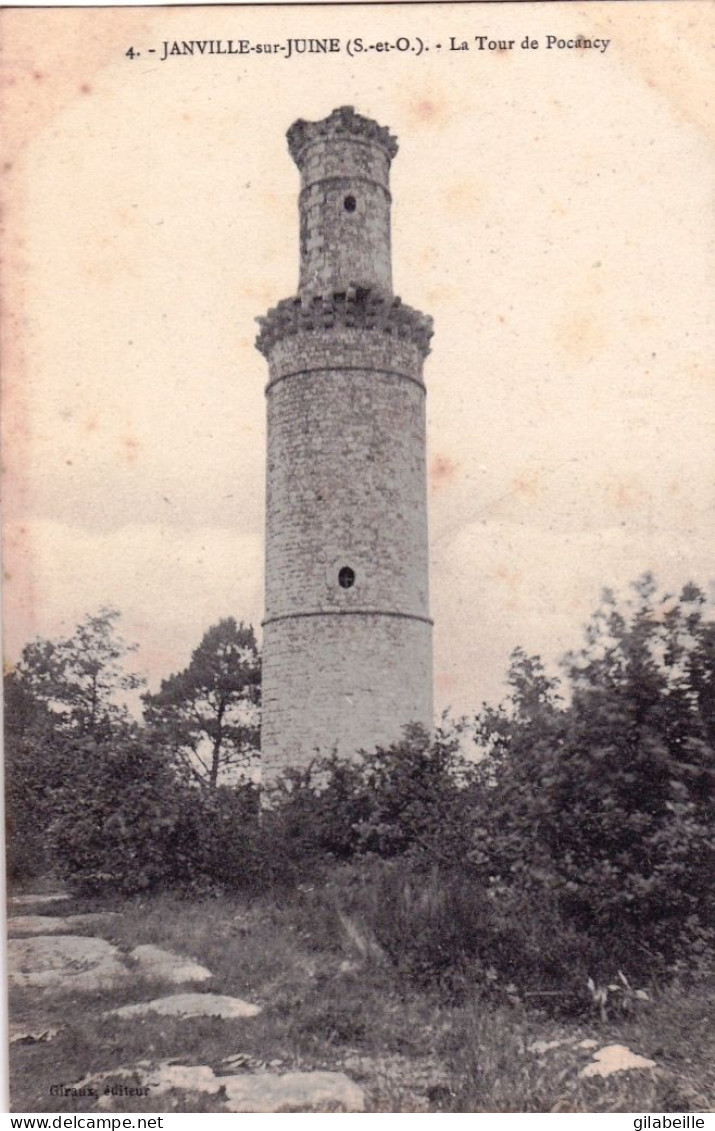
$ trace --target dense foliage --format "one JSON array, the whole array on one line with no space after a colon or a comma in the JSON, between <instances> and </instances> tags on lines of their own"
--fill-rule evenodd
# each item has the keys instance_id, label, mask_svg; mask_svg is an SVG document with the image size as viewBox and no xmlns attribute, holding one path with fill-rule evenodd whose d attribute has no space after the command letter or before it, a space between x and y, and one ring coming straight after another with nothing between
<instances>
[{"instance_id":1,"label":"dense foliage","mask_svg":"<svg viewBox=\"0 0 715 1131\"><path fill-rule=\"evenodd\" d=\"M555 683L546 678L539 662L516 653L510 675L512 698L498 710L485 710L478 720L478 737L489 753L483 765L484 800L471 858L494 884L553 896L567 920L581 931L607 940L615 948L643 947L672 959L685 948L702 947L711 940L712 815L715 792L715 697L715 625L704 618L704 596L692 586L686 587L678 600L668 595L658 599L651 577L636 584L632 600L621 608L609 592L587 628L585 647L565 659L567 703L557 700Z\"/></svg>"},{"instance_id":2,"label":"dense foliage","mask_svg":"<svg viewBox=\"0 0 715 1131\"><path fill-rule=\"evenodd\" d=\"M481 969L502 984L531 984L534 995L558 994L556 986L572 985L585 994L588 976L611 982L621 968L639 977L681 968L695 969L713 953L713 798L715 790L715 625L706 615L705 596L691 585L678 596L657 596L651 577L642 578L622 605L608 592L588 626L583 649L564 658L564 680L547 675L539 659L516 649L508 675L509 695L498 708L485 707L475 720L476 758L464 756L464 736L439 734L433 741L415 729L393 748L368 753L350 764L333 759L286 777L276 790L274 826L282 842L291 842L294 856L369 862L370 872L356 905L393 961L420 976L454 976Z\"/></svg>"},{"instance_id":3,"label":"dense foliage","mask_svg":"<svg viewBox=\"0 0 715 1131\"><path fill-rule=\"evenodd\" d=\"M38 639L26 645L17 666L5 675L4 686L5 803L6 807L8 871L12 878L18 879L42 873L52 865L52 845L47 829L60 809L66 786L81 793L84 761L77 753L77 743L107 740L129 723L126 708L117 697L141 687L141 677L124 669L125 660L136 649L123 641L117 630L118 611L105 607L79 624L72 636L54 641Z\"/></svg>"},{"instance_id":4,"label":"dense foliage","mask_svg":"<svg viewBox=\"0 0 715 1131\"><path fill-rule=\"evenodd\" d=\"M17 875L51 866L80 888L128 892L153 888L263 891L270 887L321 884L339 916L348 916L407 977L441 983L456 992L476 979L505 993L574 1006L622 973L633 979L683 969L694 971L712 959L713 795L715 791L715 626L700 590L686 585L679 597L657 594L651 577L642 578L624 603L607 593L587 628L583 648L565 657L561 680L547 673L540 660L516 649L508 675L508 695L499 707L484 707L470 726L428 734L412 726L399 743L345 760L333 756L287 773L266 792L260 819L257 789L248 776L221 779L221 772L246 766L256 745L261 670L253 631L228 619L208 630L188 667L146 698L146 725L135 724L115 701L118 689L136 686L137 678L124 676L120 661L128 650L119 640L112 610L88 620L70 641L31 644L6 684L10 861Z\"/></svg>"},{"instance_id":5,"label":"dense foliage","mask_svg":"<svg viewBox=\"0 0 715 1131\"><path fill-rule=\"evenodd\" d=\"M37 638L24 648L19 662L11 673L13 682L42 710L51 711L55 731L83 735L105 732L120 720L126 718L126 710L118 700L121 693L134 690L142 686L144 681L138 674L125 671L125 660L138 646L124 642L118 631L119 611L105 607L79 624L71 636L52 641Z\"/></svg>"}]
</instances>

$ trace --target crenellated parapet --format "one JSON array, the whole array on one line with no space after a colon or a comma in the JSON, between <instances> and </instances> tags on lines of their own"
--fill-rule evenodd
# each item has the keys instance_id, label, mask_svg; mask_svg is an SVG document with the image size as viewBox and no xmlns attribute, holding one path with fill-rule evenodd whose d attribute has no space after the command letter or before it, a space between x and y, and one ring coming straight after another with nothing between
<instances>
[{"instance_id":1,"label":"crenellated parapet","mask_svg":"<svg viewBox=\"0 0 715 1131\"><path fill-rule=\"evenodd\" d=\"M300 168L306 148L316 142L327 140L356 140L379 145L391 161L398 152L397 140L386 127L381 126L376 122L356 113L352 106L345 106L334 110L329 116L319 122L311 122L300 119L291 126L287 133L289 150L296 163Z\"/></svg>"},{"instance_id":2,"label":"crenellated parapet","mask_svg":"<svg viewBox=\"0 0 715 1131\"><path fill-rule=\"evenodd\" d=\"M257 319L261 328L256 341L256 348L267 358L276 343L299 332L351 328L370 330L412 343L423 358L429 353L429 345L433 332L433 318L403 304L398 297L390 297L357 288L343 293L305 297L296 296L281 301L264 316Z\"/></svg>"}]
</instances>

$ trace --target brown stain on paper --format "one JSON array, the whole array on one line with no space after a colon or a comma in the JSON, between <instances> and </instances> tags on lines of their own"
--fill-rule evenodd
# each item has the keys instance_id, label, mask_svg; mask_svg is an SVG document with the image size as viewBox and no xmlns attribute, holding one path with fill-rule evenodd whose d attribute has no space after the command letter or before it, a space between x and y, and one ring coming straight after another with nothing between
<instances>
[{"instance_id":1,"label":"brown stain on paper","mask_svg":"<svg viewBox=\"0 0 715 1131\"><path fill-rule=\"evenodd\" d=\"M510 611L518 610L521 604L520 595L524 582L524 578L521 571L506 564L499 564L492 574L506 592L504 600L504 607Z\"/></svg>"},{"instance_id":2,"label":"brown stain on paper","mask_svg":"<svg viewBox=\"0 0 715 1131\"><path fill-rule=\"evenodd\" d=\"M446 672L437 672L434 679L435 685L435 689L442 698L453 694L456 684L454 675Z\"/></svg>"},{"instance_id":3,"label":"brown stain on paper","mask_svg":"<svg viewBox=\"0 0 715 1131\"><path fill-rule=\"evenodd\" d=\"M435 118L439 116L440 111L437 103L429 99L423 99L415 104L412 109L413 114L416 119L421 122L426 123L432 122Z\"/></svg>"},{"instance_id":4,"label":"brown stain on paper","mask_svg":"<svg viewBox=\"0 0 715 1131\"><path fill-rule=\"evenodd\" d=\"M576 311L557 329L556 335L558 343L561 347L574 361L583 362L591 360L607 343L607 337L605 331L594 314L584 311Z\"/></svg>"},{"instance_id":5,"label":"brown stain on paper","mask_svg":"<svg viewBox=\"0 0 715 1131\"><path fill-rule=\"evenodd\" d=\"M445 195L445 201L451 213L461 214L466 218L473 217L474 213L480 210L483 205L484 191L483 187L476 178L472 178L454 183L447 188Z\"/></svg>"},{"instance_id":6,"label":"brown stain on paper","mask_svg":"<svg viewBox=\"0 0 715 1131\"><path fill-rule=\"evenodd\" d=\"M129 467L133 467L137 462L142 447L141 442L134 437L130 435L122 438L121 445L122 454L125 461Z\"/></svg>"},{"instance_id":7,"label":"brown stain on paper","mask_svg":"<svg viewBox=\"0 0 715 1131\"><path fill-rule=\"evenodd\" d=\"M2 144L3 179L0 194L5 232L12 232L13 240L5 239L3 269L0 285L0 308L3 314L0 366L2 377L2 442L7 456L2 478L4 526L3 569L6 584L3 589L6 633L23 640L33 636L42 620L41 596L35 584L35 549L29 527L20 517L32 512L30 480L34 449L29 399L33 375L28 363L28 283L30 272L24 249L29 182L26 156L45 131L58 125L63 111L79 98L87 98L101 88L101 71L123 58L128 42L145 36L151 16L118 10L6 9L0 13Z\"/></svg>"},{"instance_id":8,"label":"brown stain on paper","mask_svg":"<svg viewBox=\"0 0 715 1131\"><path fill-rule=\"evenodd\" d=\"M437 454L433 459L430 466L429 475L430 485L433 490L439 490L451 484L454 480L459 465L454 462L446 455Z\"/></svg>"},{"instance_id":9,"label":"brown stain on paper","mask_svg":"<svg viewBox=\"0 0 715 1131\"><path fill-rule=\"evenodd\" d=\"M432 83L427 93L423 88L408 95L404 103L406 117L411 129L439 129L445 126L456 110L452 90L448 88L449 94L441 91Z\"/></svg>"},{"instance_id":10,"label":"brown stain on paper","mask_svg":"<svg viewBox=\"0 0 715 1131\"><path fill-rule=\"evenodd\" d=\"M513 480L513 493L522 498L531 502L537 499L542 491L542 473L538 471L530 473L524 473Z\"/></svg>"},{"instance_id":11,"label":"brown stain on paper","mask_svg":"<svg viewBox=\"0 0 715 1131\"><path fill-rule=\"evenodd\" d=\"M612 38L617 45L619 62L638 75L643 85L657 92L667 103L671 111L680 121L689 123L713 143L715 139L715 116L712 111L715 98L715 71L712 65L712 43L715 36L715 4L670 1L656 5L626 4L588 5L592 32Z\"/></svg>"},{"instance_id":12,"label":"brown stain on paper","mask_svg":"<svg viewBox=\"0 0 715 1131\"><path fill-rule=\"evenodd\" d=\"M640 480L636 476L626 477L620 476L607 483L604 489L605 501L610 508L618 513L629 512L646 513L651 502L651 496Z\"/></svg>"}]
</instances>

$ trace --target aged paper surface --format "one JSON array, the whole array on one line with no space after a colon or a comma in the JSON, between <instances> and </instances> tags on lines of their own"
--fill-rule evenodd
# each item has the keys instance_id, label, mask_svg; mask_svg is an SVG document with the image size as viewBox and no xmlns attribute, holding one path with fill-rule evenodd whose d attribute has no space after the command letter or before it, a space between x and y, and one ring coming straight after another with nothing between
<instances>
[{"instance_id":1,"label":"aged paper surface","mask_svg":"<svg viewBox=\"0 0 715 1131\"><path fill-rule=\"evenodd\" d=\"M401 143L392 171L394 292L435 319L433 350L427 362L431 572L436 707L462 714L499 695L509 651L518 644L552 662L573 645L604 584L620 588L649 568L663 585L712 584L713 428L713 176L712 5L656 2L401 5L3 10L2 76L5 89L3 334L4 520L4 651L10 665L32 637L59 638L102 605L116 606L150 688L185 664L206 626L229 614L259 626L262 613L265 362L254 349L255 317L295 291L298 267L297 174L285 147L285 131L297 117L314 120L346 104L388 126ZM334 40L334 50L299 53L304 39Z\"/></svg>"},{"instance_id":2,"label":"aged paper surface","mask_svg":"<svg viewBox=\"0 0 715 1131\"><path fill-rule=\"evenodd\" d=\"M436 624L437 705L466 711L498 691L506 657L514 642L552 656L569 647L603 584L622 585L648 567L667 585L690 573L707 582L712 471L710 355L712 122L706 40L713 21L709 4L623 4L389 8L7 11L3 15L7 88L4 415L6 433L5 646L10 661L35 633L52 638L105 601L121 608L126 636L141 641L141 664L155 682L188 654L204 626L229 609L257 624L261 616L265 364L253 347L256 317L295 290L298 264L297 173L285 149L284 132L296 117L317 118L345 103L391 127L402 147L393 167L393 265L396 294L435 317L435 337L427 368L431 483L432 611ZM330 55L161 57L164 42L188 38L281 41L304 35L339 37L344 49ZM360 35L367 43L419 37L432 50L346 55L345 41ZM523 39L549 36L610 39L607 50L519 49ZM512 51L449 51L482 32L517 43Z\"/></svg>"}]
</instances>

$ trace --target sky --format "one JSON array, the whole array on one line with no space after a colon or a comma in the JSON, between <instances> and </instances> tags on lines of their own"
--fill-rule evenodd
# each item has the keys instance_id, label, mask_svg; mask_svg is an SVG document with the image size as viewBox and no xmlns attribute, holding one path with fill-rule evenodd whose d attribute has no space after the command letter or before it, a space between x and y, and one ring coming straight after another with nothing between
<instances>
[{"instance_id":1,"label":"sky","mask_svg":"<svg viewBox=\"0 0 715 1131\"><path fill-rule=\"evenodd\" d=\"M5 144L7 232L4 286L3 424L5 432L4 647L11 664L29 638L61 636L105 603L122 610L122 635L140 645L134 661L152 686L185 665L207 627L226 615L259 626L262 614L266 366L254 347L256 317L296 290L298 271L297 172L286 149L285 132L296 118L318 119L345 104L389 127L401 144L392 168L394 289L406 303L434 316L435 338L426 364L432 614L435 621L435 706L462 715L501 695L509 653L518 645L552 663L576 645L604 586L622 589L647 569L671 590L691 579L713 592L713 172L713 93L705 45L715 22L710 5L651 3L457 5L3 11L10 130ZM340 38L342 51L327 56L159 58L164 41L210 38L274 42L304 36ZM345 53L346 41L358 35L367 43L421 40L430 51ZM607 50L545 48L548 35L609 38ZM476 35L516 40L512 51L478 51ZM525 35L540 41L539 49L519 49ZM451 38L470 50L449 51Z\"/></svg>"}]
</instances>

